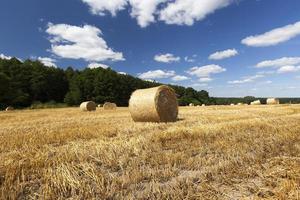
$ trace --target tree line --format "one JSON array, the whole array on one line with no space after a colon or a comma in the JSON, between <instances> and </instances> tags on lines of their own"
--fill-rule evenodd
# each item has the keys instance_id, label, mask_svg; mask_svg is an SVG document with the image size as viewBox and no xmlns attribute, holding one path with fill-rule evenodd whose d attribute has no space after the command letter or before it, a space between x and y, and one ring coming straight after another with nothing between
<instances>
[{"instance_id":1,"label":"tree line","mask_svg":"<svg viewBox=\"0 0 300 200\"><path fill-rule=\"evenodd\" d=\"M120 74L110 68L106 69L101 68L91 69L87 68L83 70L77 70L70 67L64 69L44 66L41 62L32 60L27 60L23 62L15 58L8 60L0 58L0 108L3 109L8 106L18 107L19 108L31 106L33 104L41 104L51 102L53 104L64 103L70 106L78 105L84 101L91 100L97 103L102 104L107 101L113 102L120 106L127 106L131 93L137 89L149 88L161 85L160 83L147 81L134 77L130 75ZM178 98L179 105L184 106L192 103L195 105L207 104L205 105L227 105L233 103L249 103L258 99L265 103L267 98L257 98L250 96L242 98L216 98L210 97L208 92L204 90L198 91L190 87L185 87L174 85L168 85L175 90ZM300 98L280 98L281 103L300 103Z\"/></svg>"},{"instance_id":2,"label":"tree line","mask_svg":"<svg viewBox=\"0 0 300 200\"><path fill-rule=\"evenodd\" d=\"M49 102L60 103L65 103L71 106L79 105L83 101L91 100L101 104L107 101L114 102L119 106L127 106L131 94L134 90L153 87L160 85L160 83L147 81L128 75L120 74L110 68L106 69L101 68L91 69L87 68L83 70L77 70L70 67L65 69L44 66L41 62L33 60L27 60L23 62L15 58L8 60L0 58L0 108L2 109L8 106L12 106L21 108L30 106L35 103L45 103ZM215 103L213 98L210 98L208 92L204 90L197 91L190 87L186 88L181 86L173 85L168 85L173 88L178 96L178 101L180 105L187 105L190 103L199 104L211 104Z\"/></svg>"}]
</instances>

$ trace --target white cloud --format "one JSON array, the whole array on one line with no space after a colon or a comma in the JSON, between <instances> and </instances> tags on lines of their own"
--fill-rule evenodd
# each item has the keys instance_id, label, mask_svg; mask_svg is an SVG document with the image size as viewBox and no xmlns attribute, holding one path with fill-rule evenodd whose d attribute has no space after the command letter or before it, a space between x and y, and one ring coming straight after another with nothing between
<instances>
[{"instance_id":1,"label":"white cloud","mask_svg":"<svg viewBox=\"0 0 300 200\"><path fill-rule=\"evenodd\" d=\"M235 49L226 49L228 50L220 51L216 52L210 55L209 58L211 60L221 60L223 59L232 57L238 55L238 51Z\"/></svg>"},{"instance_id":2,"label":"white cloud","mask_svg":"<svg viewBox=\"0 0 300 200\"><path fill-rule=\"evenodd\" d=\"M127 4L127 0L81 0L85 3L88 4L92 13L96 15L101 15L101 16L105 15L106 10L107 11L110 12L114 17L118 11L125 9L125 8Z\"/></svg>"},{"instance_id":3,"label":"white cloud","mask_svg":"<svg viewBox=\"0 0 300 200\"><path fill-rule=\"evenodd\" d=\"M177 57L172 54L168 53L166 54L155 55L154 60L158 62L169 63L173 62L177 62L180 61L180 57Z\"/></svg>"},{"instance_id":4,"label":"white cloud","mask_svg":"<svg viewBox=\"0 0 300 200\"><path fill-rule=\"evenodd\" d=\"M256 80L257 79L265 77L264 75L258 74L257 75L245 77L241 77L243 78L240 80L228 81L229 84L240 84L252 82Z\"/></svg>"},{"instance_id":5,"label":"white cloud","mask_svg":"<svg viewBox=\"0 0 300 200\"><path fill-rule=\"evenodd\" d=\"M118 61L124 60L123 54L119 52L115 52L110 48L107 45L105 41L102 37L102 31L96 27L88 25L84 25L83 27L64 24L56 24L58 25L49 24L46 31L51 37L50 41L51 43L51 51L55 54L59 56L64 58L79 59L83 59L87 61L103 61L107 60Z\"/></svg>"},{"instance_id":6,"label":"white cloud","mask_svg":"<svg viewBox=\"0 0 300 200\"><path fill-rule=\"evenodd\" d=\"M273 82L269 80L264 82L266 84L271 84Z\"/></svg>"},{"instance_id":7,"label":"white cloud","mask_svg":"<svg viewBox=\"0 0 300 200\"><path fill-rule=\"evenodd\" d=\"M198 66L190 68L187 72L188 73L191 75L194 75L200 78L209 77L210 77L211 74L215 74L223 72L227 71L225 70L227 69L220 67L222 66L216 65L205 65L207 66L196 67Z\"/></svg>"},{"instance_id":8,"label":"white cloud","mask_svg":"<svg viewBox=\"0 0 300 200\"><path fill-rule=\"evenodd\" d=\"M122 75L127 75L127 73L125 72L117 72Z\"/></svg>"},{"instance_id":9,"label":"white cloud","mask_svg":"<svg viewBox=\"0 0 300 200\"><path fill-rule=\"evenodd\" d=\"M193 25L195 21L198 21L203 19L208 15L212 13L216 10L227 6L231 3L235 1L232 0L174 0L176 1L170 3L162 10L160 12L159 18L167 24L188 25Z\"/></svg>"},{"instance_id":10,"label":"white cloud","mask_svg":"<svg viewBox=\"0 0 300 200\"><path fill-rule=\"evenodd\" d=\"M143 73L139 74L139 78L144 79L157 79L168 78L176 75L175 71L169 71L157 70L153 70L155 71L150 71Z\"/></svg>"},{"instance_id":11,"label":"white cloud","mask_svg":"<svg viewBox=\"0 0 300 200\"><path fill-rule=\"evenodd\" d=\"M242 43L249 46L257 47L272 46L289 40L299 35L300 35L300 20L299 22L292 24L279 28L274 29L261 35L250 36L242 40Z\"/></svg>"},{"instance_id":12,"label":"white cloud","mask_svg":"<svg viewBox=\"0 0 300 200\"><path fill-rule=\"evenodd\" d=\"M46 66L49 67L55 67L56 69L57 65L55 64L56 60L55 59L46 57L38 57L38 60Z\"/></svg>"},{"instance_id":13,"label":"white cloud","mask_svg":"<svg viewBox=\"0 0 300 200\"><path fill-rule=\"evenodd\" d=\"M288 65L287 66L283 66L279 68L277 72L280 73L287 73L296 72L300 71L300 66L296 66Z\"/></svg>"},{"instance_id":14,"label":"white cloud","mask_svg":"<svg viewBox=\"0 0 300 200\"><path fill-rule=\"evenodd\" d=\"M261 72L257 72L257 74L268 75L274 74L277 72L275 71L259 71Z\"/></svg>"},{"instance_id":15,"label":"white cloud","mask_svg":"<svg viewBox=\"0 0 300 200\"><path fill-rule=\"evenodd\" d=\"M0 58L2 59L9 60L13 58L15 58L19 60L21 62L23 62L22 59L21 59L17 57L8 56L3 54L0 54Z\"/></svg>"},{"instance_id":16,"label":"white cloud","mask_svg":"<svg viewBox=\"0 0 300 200\"><path fill-rule=\"evenodd\" d=\"M193 58L191 58L187 56L185 57L184 58L185 61L190 63L195 62L195 59L193 59L197 56L194 57L193 55Z\"/></svg>"},{"instance_id":17,"label":"white cloud","mask_svg":"<svg viewBox=\"0 0 300 200\"><path fill-rule=\"evenodd\" d=\"M129 0L130 4L132 7L131 15L132 17L137 19L138 24L142 27L146 27L147 26L151 23L156 21L155 18L154 13L156 12L157 8L158 5L162 3L168 1L166 0Z\"/></svg>"},{"instance_id":18,"label":"white cloud","mask_svg":"<svg viewBox=\"0 0 300 200\"><path fill-rule=\"evenodd\" d=\"M7 56L3 54L0 54L0 58L2 59L9 60L12 58L11 56Z\"/></svg>"},{"instance_id":19,"label":"white cloud","mask_svg":"<svg viewBox=\"0 0 300 200\"><path fill-rule=\"evenodd\" d=\"M98 68L102 68L106 69L110 67L109 66L101 63L90 63L88 66L88 68L93 69Z\"/></svg>"},{"instance_id":20,"label":"white cloud","mask_svg":"<svg viewBox=\"0 0 300 200\"><path fill-rule=\"evenodd\" d=\"M190 79L189 78L185 76L179 75L177 75L171 78L173 79L171 80L176 81L182 81Z\"/></svg>"},{"instance_id":21,"label":"white cloud","mask_svg":"<svg viewBox=\"0 0 300 200\"><path fill-rule=\"evenodd\" d=\"M257 68L272 67L279 67L287 65L293 65L300 64L300 57L284 57L282 58L273 60L269 60L263 61L257 64L256 66Z\"/></svg>"},{"instance_id":22,"label":"white cloud","mask_svg":"<svg viewBox=\"0 0 300 200\"><path fill-rule=\"evenodd\" d=\"M209 77L202 77L204 78L199 78L199 82L209 82L213 81L213 79Z\"/></svg>"},{"instance_id":23,"label":"white cloud","mask_svg":"<svg viewBox=\"0 0 300 200\"><path fill-rule=\"evenodd\" d=\"M134 18L136 18L138 23L141 27L145 27L152 23L156 21L156 18L158 15L160 20L168 24L191 25L196 21L202 20L208 15L212 13L216 10L225 7L235 1L233 0L169 0L82 0L82 2L88 4L92 13L102 16L105 15L105 12L110 12L114 17L118 11L125 9L128 4L131 6L131 10L130 15Z\"/></svg>"}]
</instances>

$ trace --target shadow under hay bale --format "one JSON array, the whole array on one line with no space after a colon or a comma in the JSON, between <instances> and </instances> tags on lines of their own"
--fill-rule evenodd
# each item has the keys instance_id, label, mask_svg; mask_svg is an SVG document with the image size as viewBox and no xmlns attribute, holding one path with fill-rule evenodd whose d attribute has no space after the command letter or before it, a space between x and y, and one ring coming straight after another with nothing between
<instances>
[{"instance_id":1,"label":"shadow under hay bale","mask_svg":"<svg viewBox=\"0 0 300 200\"><path fill-rule=\"evenodd\" d=\"M89 101L81 103L80 108L82 111L95 111L96 110L96 106L95 102L91 101Z\"/></svg>"},{"instance_id":2,"label":"shadow under hay bale","mask_svg":"<svg viewBox=\"0 0 300 200\"><path fill-rule=\"evenodd\" d=\"M106 110L114 110L118 107L117 106L115 103L105 102L103 106L103 109Z\"/></svg>"},{"instance_id":3,"label":"shadow under hay bale","mask_svg":"<svg viewBox=\"0 0 300 200\"><path fill-rule=\"evenodd\" d=\"M129 103L129 108L132 118L136 122L174 122L177 120L178 110L178 105L176 96L174 90L167 86L163 85L161 86L147 89L143 89L137 90L132 93Z\"/></svg>"},{"instance_id":4,"label":"shadow under hay bale","mask_svg":"<svg viewBox=\"0 0 300 200\"><path fill-rule=\"evenodd\" d=\"M13 111L14 109L14 108L10 106L6 108L5 111Z\"/></svg>"}]
</instances>

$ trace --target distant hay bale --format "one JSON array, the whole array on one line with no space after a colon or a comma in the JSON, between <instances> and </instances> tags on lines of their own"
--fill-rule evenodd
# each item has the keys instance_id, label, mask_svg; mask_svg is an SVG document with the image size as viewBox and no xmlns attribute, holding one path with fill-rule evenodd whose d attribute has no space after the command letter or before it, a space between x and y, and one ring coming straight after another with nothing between
<instances>
[{"instance_id":1,"label":"distant hay bale","mask_svg":"<svg viewBox=\"0 0 300 200\"><path fill-rule=\"evenodd\" d=\"M103 109L106 110L115 110L117 107L118 106L114 103L109 102L105 102L103 105Z\"/></svg>"},{"instance_id":2,"label":"distant hay bale","mask_svg":"<svg viewBox=\"0 0 300 200\"><path fill-rule=\"evenodd\" d=\"M96 110L96 106L95 102L91 101L89 101L81 103L80 108L82 111L95 111Z\"/></svg>"},{"instance_id":3,"label":"distant hay bale","mask_svg":"<svg viewBox=\"0 0 300 200\"><path fill-rule=\"evenodd\" d=\"M99 108L104 106L102 104L98 104L97 108L98 107Z\"/></svg>"},{"instance_id":4,"label":"distant hay bale","mask_svg":"<svg viewBox=\"0 0 300 200\"><path fill-rule=\"evenodd\" d=\"M275 105L280 104L280 103L279 99L275 98L268 98L267 100L267 104L270 105Z\"/></svg>"},{"instance_id":5,"label":"distant hay bale","mask_svg":"<svg viewBox=\"0 0 300 200\"><path fill-rule=\"evenodd\" d=\"M5 111L13 111L14 109L14 108L10 106L6 108Z\"/></svg>"},{"instance_id":6,"label":"distant hay bale","mask_svg":"<svg viewBox=\"0 0 300 200\"><path fill-rule=\"evenodd\" d=\"M261 101L260 100L256 100L256 101L251 102L251 105L261 105Z\"/></svg>"},{"instance_id":7,"label":"distant hay bale","mask_svg":"<svg viewBox=\"0 0 300 200\"><path fill-rule=\"evenodd\" d=\"M236 105L240 106L245 104L244 103L239 103Z\"/></svg>"},{"instance_id":8,"label":"distant hay bale","mask_svg":"<svg viewBox=\"0 0 300 200\"><path fill-rule=\"evenodd\" d=\"M162 86L146 89L140 89L133 92L129 101L129 109L131 116L135 122L173 122L177 120L178 110L178 105L176 96L174 90L168 86L162 85Z\"/></svg>"},{"instance_id":9,"label":"distant hay bale","mask_svg":"<svg viewBox=\"0 0 300 200\"><path fill-rule=\"evenodd\" d=\"M230 103L230 106L234 106L236 105L232 103L231 105Z\"/></svg>"},{"instance_id":10,"label":"distant hay bale","mask_svg":"<svg viewBox=\"0 0 300 200\"><path fill-rule=\"evenodd\" d=\"M204 107L207 105L203 104L200 106Z\"/></svg>"},{"instance_id":11,"label":"distant hay bale","mask_svg":"<svg viewBox=\"0 0 300 200\"><path fill-rule=\"evenodd\" d=\"M196 106L192 103L190 103L189 106L191 107Z\"/></svg>"}]
</instances>

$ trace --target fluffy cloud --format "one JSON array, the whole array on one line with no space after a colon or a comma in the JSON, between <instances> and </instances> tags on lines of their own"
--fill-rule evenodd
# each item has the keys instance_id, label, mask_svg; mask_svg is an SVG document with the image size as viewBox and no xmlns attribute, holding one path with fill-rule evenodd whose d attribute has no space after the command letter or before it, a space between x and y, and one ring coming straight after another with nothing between
<instances>
[{"instance_id":1,"label":"fluffy cloud","mask_svg":"<svg viewBox=\"0 0 300 200\"><path fill-rule=\"evenodd\" d=\"M155 18L154 13L156 12L157 8L158 5L162 3L168 1L166 0L129 0L130 4L132 7L131 15L132 17L137 19L138 24L142 27L146 27L147 26L151 23L156 21Z\"/></svg>"},{"instance_id":2,"label":"fluffy cloud","mask_svg":"<svg viewBox=\"0 0 300 200\"><path fill-rule=\"evenodd\" d=\"M117 72L122 75L127 75L127 73L125 72Z\"/></svg>"},{"instance_id":3,"label":"fluffy cloud","mask_svg":"<svg viewBox=\"0 0 300 200\"><path fill-rule=\"evenodd\" d=\"M253 76L244 77L240 80L228 81L229 84L240 84L252 82L256 80L257 79L265 77L264 75L258 74Z\"/></svg>"},{"instance_id":4,"label":"fluffy cloud","mask_svg":"<svg viewBox=\"0 0 300 200\"><path fill-rule=\"evenodd\" d=\"M94 14L104 16L106 11L110 12L114 17L118 11L125 9L125 8L127 4L127 0L81 0L85 3L88 4L92 13Z\"/></svg>"},{"instance_id":5,"label":"fluffy cloud","mask_svg":"<svg viewBox=\"0 0 300 200\"><path fill-rule=\"evenodd\" d=\"M170 3L162 10L160 12L159 16L160 20L165 21L166 24L189 25L193 25L195 21L198 21L203 19L208 15L212 13L216 10L227 6L233 2L235 2L232 0L174 0L176 1Z\"/></svg>"},{"instance_id":6,"label":"fluffy cloud","mask_svg":"<svg viewBox=\"0 0 300 200\"><path fill-rule=\"evenodd\" d=\"M90 63L88 66L88 68L93 69L98 68L102 68L106 69L110 67L109 66L104 64L98 63Z\"/></svg>"},{"instance_id":7,"label":"fluffy cloud","mask_svg":"<svg viewBox=\"0 0 300 200\"><path fill-rule=\"evenodd\" d=\"M7 56L3 54L0 54L0 58L2 59L9 60L12 58L11 56Z\"/></svg>"},{"instance_id":8,"label":"fluffy cloud","mask_svg":"<svg viewBox=\"0 0 300 200\"><path fill-rule=\"evenodd\" d=\"M0 58L2 59L9 60L13 58L15 58L19 60L21 62L23 62L22 59L15 57L9 56L2 54L0 54Z\"/></svg>"},{"instance_id":9,"label":"fluffy cloud","mask_svg":"<svg viewBox=\"0 0 300 200\"><path fill-rule=\"evenodd\" d=\"M188 25L192 25L196 21L202 20L208 15L212 13L216 10L225 7L235 1L233 0L168 0L105 0L81 0L85 3L88 4L93 14L96 14L101 16L105 15L105 12L110 12L114 17L118 11L125 9L128 4L131 6L131 10L130 14L132 17L137 19L138 23L141 27L145 27L152 23L156 21L156 17L158 16L160 20L168 24Z\"/></svg>"},{"instance_id":10,"label":"fluffy cloud","mask_svg":"<svg viewBox=\"0 0 300 200\"><path fill-rule=\"evenodd\" d=\"M180 57L177 57L172 54L168 53L167 54L155 55L154 60L158 62L169 63L173 62L177 62L180 61Z\"/></svg>"},{"instance_id":11,"label":"fluffy cloud","mask_svg":"<svg viewBox=\"0 0 300 200\"><path fill-rule=\"evenodd\" d=\"M282 58L273 60L269 60L263 61L257 64L256 66L257 68L272 67L279 67L289 65L293 65L300 64L300 57L284 57Z\"/></svg>"},{"instance_id":12,"label":"fluffy cloud","mask_svg":"<svg viewBox=\"0 0 300 200\"><path fill-rule=\"evenodd\" d=\"M220 67L222 66L216 65L205 65L207 66L197 67L198 66L190 68L187 72L188 73L191 75L194 75L200 78L207 78L211 76L211 74L215 74L223 72L227 71L225 70L227 69Z\"/></svg>"},{"instance_id":13,"label":"fluffy cloud","mask_svg":"<svg viewBox=\"0 0 300 200\"><path fill-rule=\"evenodd\" d=\"M300 66L295 66L289 65L287 66L283 66L279 68L277 72L280 73L287 73L296 72L300 71Z\"/></svg>"},{"instance_id":14,"label":"fluffy cloud","mask_svg":"<svg viewBox=\"0 0 300 200\"><path fill-rule=\"evenodd\" d=\"M220 51L216 52L210 55L209 58L211 60L220 60L231 57L238 55L238 51L235 49L226 49L228 50Z\"/></svg>"},{"instance_id":15,"label":"fluffy cloud","mask_svg":"<svg viewBox=\"0 0 300 200\"><path fill-rule=\"evenodd\" d=\"M119 52L115 52L110 48L107 45L105 41L102 37L102 31L96 27L88 25L84 25L83 27L67 25L68 24L56 24L58 25L49 24L46 32L51 36L50 40L51 44L51 51L55 54L59 56L64 58L79 59L83 59L87 61L103 61L107 60L118 61L124 60L123 54Z\"/></svg>"},{"instance_id":16,"label":"fluffy cloud","mask_svg":"<svg viewBox=\"0 0 300 200\"><path fill-rule=\"evenodd\" d=\"M213 79L209 77L202 77L204 78L199 78L199 82L209 82L213 81Z\"/></svg>"},{"instance_id":17,"label":"fluffy cloud","mask_svg":"<svg viewBox=\"0 0 300 200\"><path fill-rule=\"evenodd\" d=\"M175 71L169 71L157 70L153 70L155 71L150 71L143 73L139 74L139 78L144 79L157 79L168 78L176 75Z\"/></svg>"},{"instance_id":18,"label":"fluffy cloud","mask_svg":"<svg viewBox=\"0 0 300 200\"><path fill-rule=\"evenodd\" d=\"M256 47L260 47L276 45L283 42L287 41L295 37L300 34L300 20L298 23L292 24L279 28L274 29L261 35L250 36L242 40L242 43L246 45Z\"/></svg>"},{"instance_id":19,"label":"fluffy cloud","mask_svg":"<svg viewBox=\"0 0 300 200\"><path fill-rule=\"evenodd\" d=\"M189 78L185 76L179 75L177 75L171 78L173 79L171 80L176 81L182 81L190 79Z\"/></svg>"},{"instance_id":20,"label":"fluffy cloud","mask_svg":"<svg viewBox=\"0 0 300 200\"><path fill-rule=\"evenodd\" d=\"M56 60L52 58L44 57L38 57L38 60L46 66L49 67L57 67L56 63L55 65Z\"/></svg>"}]
</instances>

